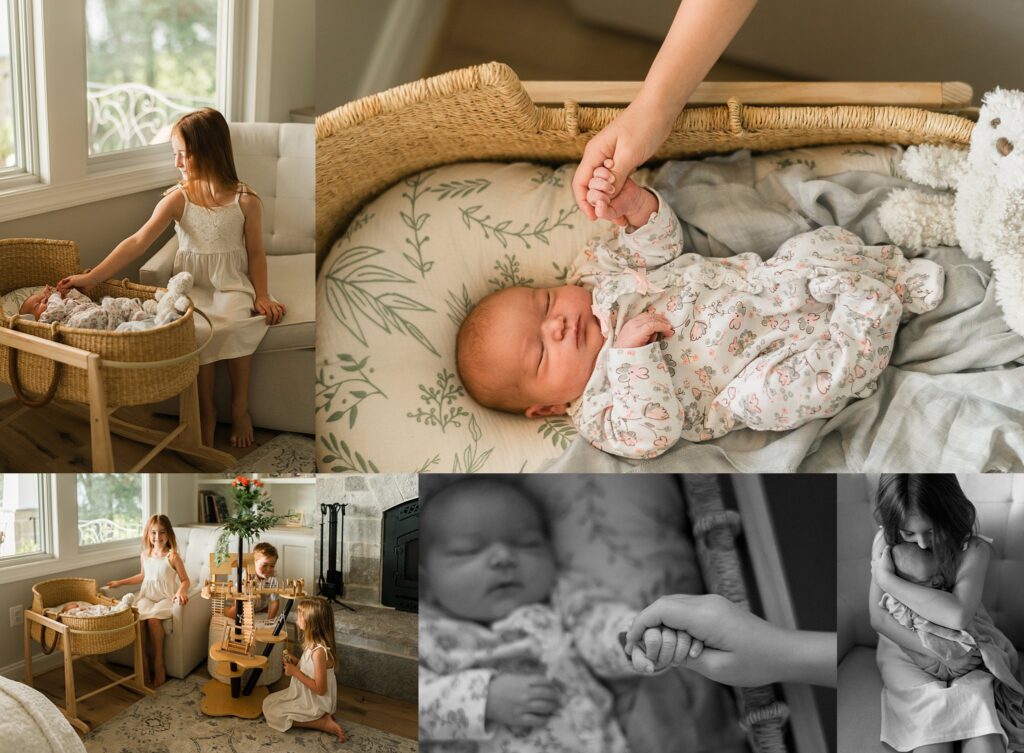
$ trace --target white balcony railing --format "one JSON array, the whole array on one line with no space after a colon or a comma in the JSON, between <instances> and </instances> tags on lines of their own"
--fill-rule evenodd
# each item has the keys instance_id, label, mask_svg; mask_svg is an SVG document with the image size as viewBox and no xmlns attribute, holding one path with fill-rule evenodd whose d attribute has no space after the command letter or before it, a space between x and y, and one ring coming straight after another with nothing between
<instances>
[{"instance_id":1,"label":"white balcony railing","mask_svg":"<svg viewBox=\"0 0 1024 753\"><path fill-rule=\"evenodd\" d=\"M106 519L95 519L86 521L80 521L78 525L79 531L79 541L80 545L96 544L135 538L141 539L143 527L139 524L131 525L125 525Z\"/></svg>"},{"instance_id":2,"label":"white balcony railing","mask_svg":"<svg viewBox=\"0 0 1024 753\"><path fill-rule=\"evenodd\" d=\"M90 151L92 155L129 149L168 141L171 126L181 115L199 108L214 105L214 99L168 95L145 85L132 83L128 84L110 85L88 82L87 89Z\"/></svg>"}]
</instances>

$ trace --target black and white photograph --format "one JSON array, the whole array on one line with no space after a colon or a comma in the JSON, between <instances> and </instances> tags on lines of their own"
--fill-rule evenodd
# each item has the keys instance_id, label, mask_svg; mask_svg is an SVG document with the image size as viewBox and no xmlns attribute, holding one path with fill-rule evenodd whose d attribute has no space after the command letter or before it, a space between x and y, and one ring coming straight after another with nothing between
<instances>
[{"instance_id":1,"label":"black and white photograph","mask_svg":"<svg viewBox=\"0 0 1024 753\"><path fill-rule=\"evenodd\" d=\"M838 753L884 753L910 751L979 753L1021 750L1024 745L1024 698L1019 659L1024 637L1024 475L883 474L878 476L848 475L838 476L838 618L839 622Z\"/></svg>"},{"instance_id":2,"label":"black and white photograph","mask_svg":"<svg viewBox=\"0 0 1024 753\"><path fill-rule=\"evenodd\" d=\"M834 548L834 476L735 477L708 475L425 476L420 476L420 744L423 751L623 751L833 751L835 695Z\"/></svg>"}]
</instances>

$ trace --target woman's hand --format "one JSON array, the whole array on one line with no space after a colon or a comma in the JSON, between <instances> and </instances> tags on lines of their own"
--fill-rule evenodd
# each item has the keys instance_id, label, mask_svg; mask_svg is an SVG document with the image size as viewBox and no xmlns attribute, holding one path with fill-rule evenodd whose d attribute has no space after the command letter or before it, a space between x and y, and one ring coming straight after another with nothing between
<instances>
[{"instance_id":1,"label":"woman's hand","mask_svg":"<svg viewBox=\"0 0 1024 753\"><path fill-rule=\"evenodd\" d=\"M672 107L659 106L638 98L588 142L572 183L574 195L581 210L591 220L598 219L595 209L587 199L590 181L596 169L611 161L614 178L609 198L614 198L625 184L625 179L654 154L668 136L677 113Z\"/></svg>"},{"instance_id":2,"label":"woman's hand","mask_svg":"<svg viewBox=\"0 0 1024 753\"><path fill-rule=\"evenodd\" d=\"M883 590L887 590L886 586L889 577L895 575L895 568L891 556L891 546L886 544L877 558L871 562L872 577L875 583Z\"/></svg>"},{"instance_id":3,"label":"woman's hand","mask_svg":"<svg viewBox=\"0 0 1024 753\"><path fill-rule=\"evenodd\" d=\"M76 288L83 292L86 292L97 285L100 281L94 279L90 272L67 276L57 283L57 290L63 298L71 288Z\"/></svg>"},{"instance_id":4,"label":"woman's hand","mask_svg":"<svg viewBox=\"0 0 1024 753\"><path fill-rule=\"evenodd\" d=\"M267 295L258 295L255 300L254 309L259 313L264 316L268 325L275 325L281 321L286 311L284 304L274 300Z\"/></svg>"}]
</instances>

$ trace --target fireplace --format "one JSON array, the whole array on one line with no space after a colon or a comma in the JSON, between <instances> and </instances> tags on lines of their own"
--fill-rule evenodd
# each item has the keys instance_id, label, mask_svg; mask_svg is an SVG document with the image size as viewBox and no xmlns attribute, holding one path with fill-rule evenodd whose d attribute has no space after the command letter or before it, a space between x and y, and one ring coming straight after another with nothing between
<instances>
[{"instance_id":1,"label":"fireplace","mask_svg":"<svg viewBox=\"0 0 1024 753\"><path fill-rule=\"evenodd\" d=\"M400 610L411 612L418 612L419 526L419 499L412 499L385 511L383 515L381 556L381 604Z\"/></svg>"}]
</instances>

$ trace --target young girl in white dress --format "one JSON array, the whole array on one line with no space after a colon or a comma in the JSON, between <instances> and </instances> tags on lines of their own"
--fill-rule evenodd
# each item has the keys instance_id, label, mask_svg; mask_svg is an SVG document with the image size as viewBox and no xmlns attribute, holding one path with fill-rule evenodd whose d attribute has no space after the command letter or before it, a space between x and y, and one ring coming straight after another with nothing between
<instances>
[{"instance_id":1,"label":"young girl in white dress","mask_svg":"<svg viewBox=\"0 0 1024 753\"><path fill-rule=\"evenodd\" d=\"M253 443L253 430L248 408L248 382L252 356L270 325L280 322L286 307L269 296L267 266L262 234L262 204L258 196L239 180L235 169L228 124L218 111L206 108L184 115L171 130L171 144L182 181L164 194L149 220L135 233L121 242L101 263L86 273L66 277L57 284L62 294L72 287L86 290L113 276L144 253L173 220L179 243L172 272L190 271L195 281L190 296L195 306L211 319L214 337L199 354L199 380L200 416L204 444L212 447L216 425L214 394L216 361L226 360L232 387L232 447L247 447ZM210 331L206 321L198 316L195 323L198 342L204 342Z\"/></svg>"},{"instance_id":2,"label":"young girl in white dress","mask_svg":"<svg viewBox=\"0 0 1024 753\"><path fill-rule=\"evenodd\" d=\"M124 585L142 584L134 604L139 610L140 619L145 621L150 644L146 650L152 652L152 687L159 687L167 681L164 659L164 633L162 621L171 617L174 602L184 605L187 601L190 582L184 564L178 552L175 535L169 518L164 515L153 515L147 522L143 536L143 550L141 554L141 572L129 578L109 581L105 587L114 588Z\"/></svg>"},{"instance_id":3,"label":"young girl in white dress","mask_svg":"<svg viewBox=\"0 0 1024 753\"><path fill-rule=\"evenodd\" d=\"M922 643L915 633L900 626L880 604L883 593L889 593L925 619L954 630L963 629L979 608L992 548L989 539L977 533L975 508L953 474L883 474L879 482L875 518L880 527L873 544L869 613L872 627L879 633L876 659L883 682L881 741L901 752L953 753L956 742L963 753L1004 753L1009 739L997 712L992 673L983 666L949 682L937 679L915 663L909 652L922 653ZM953 585L948 592L919 585L896 576L890 548L903 541L933 552L944 582Z\"/></svg>"},{"instance_id":4,"label":"young girl in white dress","mask_svg":"<svg viewBox=\"0 0 1024 753\"><path fill-rule=\"evenodd\" d=\"M340 743L345 741L345 732L333 717L337 701L336 655L333 612L329 602L322 598L305 598L297 603L297 624L304 634L303 652L299 660L285 653L284 673L293 679L287 689L268 695L263 701L263 713L270 728L283 732L294 726L308 727L336 735Z\"/></svg>"}]
</instances>

